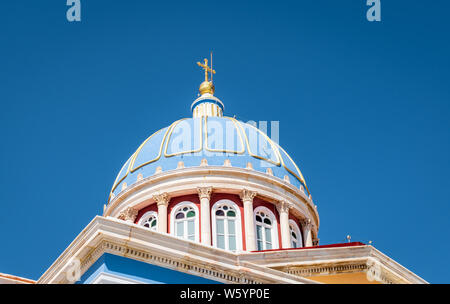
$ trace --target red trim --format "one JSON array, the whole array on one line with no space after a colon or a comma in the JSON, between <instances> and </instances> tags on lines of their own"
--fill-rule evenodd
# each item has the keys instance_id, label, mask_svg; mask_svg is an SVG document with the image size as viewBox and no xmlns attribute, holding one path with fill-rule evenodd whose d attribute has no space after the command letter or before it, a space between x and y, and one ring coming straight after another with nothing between
<instances>
[{"instance_id":1,"label":"red trim","mask_svg":"<svg viewBox=\"0 0 450 304\"><path fill-rule=\"evenodd\" d=\"M349 243L341 243L325 245L314 246L308 247L294 248L274 249L265 250L259 251L250 251L253 252L266 252L288 250L293 250L312 249L328 248L345 247L363 246L367 245L361 242L351 242Z\"/></svg>"},{"instance_id":2,"label":"red trim","mask_svg":"<svg viewBox=\"0 0 450 304\"><path fill-rule=\"evenodd\" d=\"M24 278L12 275L0 273L0 278L3 278L15 281L17 281L32 284L36 284L36 281L29 279Z\"/></svg>"}]
</instances>

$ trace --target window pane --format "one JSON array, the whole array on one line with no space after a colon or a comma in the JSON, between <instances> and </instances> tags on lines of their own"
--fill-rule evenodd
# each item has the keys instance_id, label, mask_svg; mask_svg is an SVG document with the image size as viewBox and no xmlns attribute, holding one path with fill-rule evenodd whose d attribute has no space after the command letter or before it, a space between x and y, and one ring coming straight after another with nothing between
<instances>
[{"instance_id":1,"label":"window pane","mask_svg":"<svg viewBox=\"0 0 450 304\"><path fill-rule=\"evenodd\" d=\"M271 223L270 219L266 218L264 219L264 223L265 223L269 225L271 225Z\"/></svg>"},{"instance_id":2,"label":"window pane","mask_svg":"<svg viewBox=\"0 0 450 304\"><path fill-rule=\"evenodd\" d=\"M231 217L235 217L235 212L231 210L227 212L227 216Z\"/></svg>"},{"instance_id":3,"label":"window pane","mask_svg":"<svg viewBox=\"0 0 450 304\"><path fill-rule=\"evenodd\" d=\"M217 235L217 247L223 249L225 249L225 236L223 235Z\"/></svg>"},{"instance_id":4,"label":"window pane","mask_svg":"<svg viewBox=\"0 0 450 304\"><path fill-rule=\"evenodd\" d=\"M257 223L258 222L262 222L262 218L261 217L257 215L256 218Z\"/></svg>"},{"instance_id":5,"label":"window pane","mask_svg":"<svg viewBox=\"0 0 450 304\"><path fill-rule=\"evenodd\" d=\"M229 240L228 238L229 244L229 250L236 250L236 240L235 236L229 236Z\"/></svg>"},{"instance_id":6,"label":"window pane","mask_svg":"<svg viewBox=\"0 0 450 304\"><path fill-rule=\"evenodd\" d=\"M297 245L295 241L292 241L292 246L293 248L297 248Z\"/></svg>"},{"instance_id":7,"label":"window pane","mask_svg":"<svg viewBox=\"0 0 450 304\"><path fill-rule=\"evenodd\" d=\"M156 226L157 222L156 220L153 220L152 224L151 222L151 227L152 227Z\"/></svg>"},{"instance_id":8,"label":"window pane","mask_svg":"<svg viewBox=\"0 0 450 304\"><path fill-rule=\"evenodd\" d=\"M256 226L257 230L256 228L257 232L256 230L257 234L257 240L261 240L262 238L262 227L258 225Z\"/></svg>"},{"instance_id":9,"label":"window pane","mask_svg":"<svg viewBox=\"0 0 450 304\"><path fill-rule=\"evenodd\" d=\"M231 235L235 235L235 221L233 220L228 220L228 233Z\"/></svg>"},{"instance_id":10,"label":"window pane","mask_svg":"<svg viewBox=\"0 0 450 304\"><path fill-rule=\"evenodd\" d=\"M187 214L187 216L188 218L193 217L195 217L195 212L193 211L189 211Z\"/></svg>"},{"instance_id":11,"label":"window pane","mask_svg":"<svg viewBox=\"0 0 450 304\"><path fill-rule=\"evenodd\" d=\"M184 214L181 212L179 213L177 213L175 218L177 219L181 219L184 218Z\"/></svg>"},{"instance_id":12,"label":"window pane","mask_svg":"<svg viewBox=\"0 0 450 304\"><path fill-rule=\"evenodd\" d=\"M266 243L270 243L272 242L271 235L271 229L267 228L265 228L265 239Z\"/></svg>"},{"instance_id":13,"label":"window pane","mask_svg":"<svg viewBox=\"0 0 450 304\"><path fill-rule=\"evenodd\" d=\"M217 216L224 216L224 211L222 210L217 210L216 213Z\"/></svg>"},{"instance_id":14,"label":"window pane","mask_svg":"<svg viewBox=\"0 0 450 304\"><path fill-rule=\"evenodd\" d=\"M188 228L188 234L189 238L191 236L195 236L195 224L194 220L190 220L187 222Z\"/></svg>"},{"instance_id":15,"label":"window pane","mask_svg":"<svg viewBox=\"0 0 450 304\"><path fill-rule=\"evenodd\" d=\"M184 222L177 222L176 225L176 236L178 236L183 237L184 235Z\"/></svg>"},{"instance_id":16,"label":"window pane","mask_svg":"<svg viewBox=\"0 0 450 304\"><path fill-rule=\"evenodd\" d=\"M262 241L258 241L257 244L258 250L263 250L263 248Z\"/></svg>"},{"instance_id":17,"label":"window pane","mask_svg":"<svg viewBox=\"0 0 450 304\"><path fill-rule=\"evenodd\" d=\"M217 234L219 234L223 235L224 233L224 219L218 219L216 220Z\"/></svg>"}]
</instances>

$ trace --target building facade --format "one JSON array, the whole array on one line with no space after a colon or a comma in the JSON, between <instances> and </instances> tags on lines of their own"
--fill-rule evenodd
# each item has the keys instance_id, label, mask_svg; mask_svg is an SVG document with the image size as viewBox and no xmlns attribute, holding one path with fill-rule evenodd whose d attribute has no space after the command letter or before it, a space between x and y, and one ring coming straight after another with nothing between
<instances>
[{"instance_id":1,"label":"building facade","mask_svg":"<svg viewBox=\"0 0 450 304\"><path fill-rule=\"evenodd\" d=\"M340 244L319 245L318 233L320 225L319 215L302 173L291 157L283 148L254 126L224 115L224 103L213 94L215 89L211 78L215 72L206 60L197 64L205 70L205 81L200 85L199 96L191 105L192 117L178 120L148 137L123 165L114 183L102 216L95 217L36 283L242 283L246 284L261 283L426 283L425 281L371 246L356 242Z\"/></svg>"}]
</instances>

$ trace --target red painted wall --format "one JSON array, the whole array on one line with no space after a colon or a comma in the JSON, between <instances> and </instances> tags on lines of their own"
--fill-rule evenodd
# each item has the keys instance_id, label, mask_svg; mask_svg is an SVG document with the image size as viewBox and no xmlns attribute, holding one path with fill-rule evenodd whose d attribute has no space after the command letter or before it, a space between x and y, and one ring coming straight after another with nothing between
<instances>
[{"instance_id":1,"label":"red painted wall","mask_svg":"<svg viewBox=\"0 0 450 304\"><path fill-rule=\"evenodd\" d=\"M231 200L238 206L240 214L241 221L242 243L243 241L242 247L244 251L246 248L244 214L243 203L238 195L229 194L213 193L211 196L210 204L211 208L218 201L224 199ZM199 231L201 231L201 216L200 201L197 194L191 194L193 195L188 195L171 198L168 207L168 217L167 222L169 235L171 232L170 216L172 211L176 206L178 204L184 201L189 201L195 204L199 211ZM254 209L260 206L264 206L274 213L277 221L277 227L279 248L281 248L281 241L280 218L276 206L257 197L255 197L253 203ZM155 203L139 210L135 223L138 223L143 214L149 211L157 211L157 204ZM302 234L302 229L299 221L290 214L289 218L294 220L297 224ZM198 239L201 241L201 232ZM304 241L304 236L302 235L303 243Z\"/></svg>"},{"instance_id":2,"label":"red painted wall","mask_svg":"<svg viewBox=\"0 0 450 304\"><path fill-rule=\"evenodd\" d=\"M157 212L158 211L156 203L154 204L152 204L140 210L139 209L138 215L137 215L135 220L135 224L137 224L142 216L149 211L153 211Z\"/></svg>"}]
</instances>

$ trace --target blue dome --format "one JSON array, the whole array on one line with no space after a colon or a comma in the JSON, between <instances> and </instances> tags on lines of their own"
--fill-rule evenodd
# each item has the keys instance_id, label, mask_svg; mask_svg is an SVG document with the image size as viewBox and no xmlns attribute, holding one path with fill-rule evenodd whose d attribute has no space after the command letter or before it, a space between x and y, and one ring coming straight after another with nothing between
<instances>
[{"instance_id":1,"label":"blue dome","mask_svg":"<svg viewBox=\"0 0 450 304\"><path fill-rule=\"evenodd\" d=\"M116 195L121 191L123 182L128 186L137 182L139 173L144 178L154 175L159 166L163 172L176 169L182 161L185 168L200 166L202 160L206 159L208 166L223 166L228 159L232 167L247 168L250 162L252 169L266 173L269 167L273 176L283 179L288 175L290 183L298 188L304 187L306 195L310 195L305 181L298 167L287 153L260 130L250 124L240 122L230 117L214 117L204 116L195 118L187 118L176 121L169 126L158 131L148 137L122 167L116 179L111 192Z\"/></svg>"}]
</instances>

